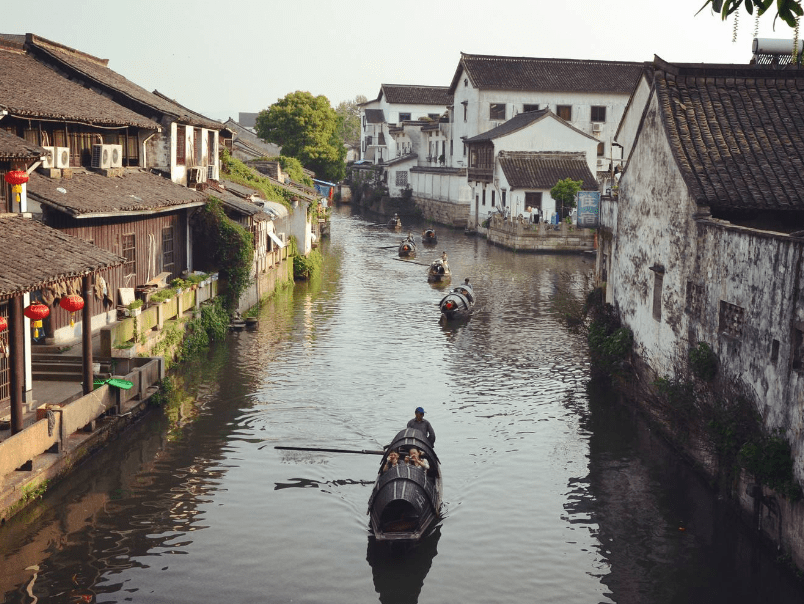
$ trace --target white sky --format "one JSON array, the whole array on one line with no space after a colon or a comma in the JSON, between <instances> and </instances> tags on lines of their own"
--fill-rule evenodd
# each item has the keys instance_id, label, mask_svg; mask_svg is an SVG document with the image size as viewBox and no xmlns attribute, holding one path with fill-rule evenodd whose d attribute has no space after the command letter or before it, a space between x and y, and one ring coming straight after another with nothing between
<instances>
[{"instance_id":1,"label":"white sky","mask_svg":"<svg viewBox=\"0 0 804 604\"><path fill-rule=\"evenodd\" d=\"M382 83L449 86L462 52L493 55L639 61L652 60L655 54L671 62L748 63L755 20L742 12L737 43L732 43L732 20L723 22L708 9L694 16L705 0L456 0L359 1L355 0L150 0L65 0L56 3L6 2L0 14L0 32L11 34L33 33L110 61L109 67L148 90L155 89L194 110L217 120L237 119L238 113L263 110L290 91L302 90L325 95L334 106L359 94L375 99ZM762 17L758 37L793 38L792 31L780 20L773 31L773 15Z\"/></svg>"}]
</instances>

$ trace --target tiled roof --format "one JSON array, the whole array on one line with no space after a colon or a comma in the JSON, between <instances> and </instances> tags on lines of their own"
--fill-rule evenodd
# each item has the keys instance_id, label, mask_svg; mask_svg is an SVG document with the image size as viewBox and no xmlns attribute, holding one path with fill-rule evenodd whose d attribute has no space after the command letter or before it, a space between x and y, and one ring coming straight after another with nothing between
<instances>
[{"instance_id":1,"label":"tiled roof","mask_svg":"<svg viewBox=\"0 0 804 604\"><path fill-rule=\"evenodd\" d=\"M502 170L512 189L550 189L560 180L567 178L583 181L582 190L598 190L598 184L591 172L583 153L548 153L526 152L507 152L501 151L498 156Z\"/></svg>"},{"instance_id":2,"label":"tiled roof","mask_svg":"<svg viewBox=\"0 0 804 604\"><path fill-rule=\"evenodd\" d=\"M281 203L262 199L263 194L255 189L226 180L222 180L221 184L227 191L244 199L259 199L263 206L265 212L275 217L287 217L289 213L288 209ZM251 203L257 203L256 201Z\"/></svg>"},{"instance_id":3,"label":"tiled roof","mask_svg":"<svg viewBox=\"0 0 804 604\"><path fill-rule=\"evenodd\" d=\"M0 107L16 117L49 119L99 125L132 126L155 130L159 128L158 124L64 77L35 59L27 53L0 48Z\"/></svg>"},{"instance_id":4,"label":"tiled roof","mask_svg":"<svg viewBox=\"0 0 804 604\"><path fill-rule=\"evenodd\" d=\"M27 142L23 139L16 136L4 130L0 129L0 159L20 159L35 160L40 158L46 154L45 150L41 147Z\"/></svg>"},{"instance_id":5,"label":"tiled roof","mask_svg":"<svg viewBox=\"0 0 804 604\"><path fill-rule=\"evenodd\" d=\"M417 159L418 155L415 153L408 154L391 159L385 163L389 166Z\"/></svg>"},{"instance_id":6,"label":"tiled roof","mask_svg":"<svg viewBox=\"0 0 804 604\"><path fill-rule=\"evenodd\" d=\"M426 86L408 85L382 84L381 89L381 95L384 95L388 103L399 104L409 104L445 106L452 104L452 97L447 86Z\"/></svg>"},{"instance_id":7,"label":"tiled roof","mask_svg":"<svg viewBox=\"0 0 804 604\"><path fill-rule=\"evenodd\" d=\"M265 141L236 121L230 118L223 124L235 133L235 143L240 143L252 150L263 153L266 157L272 157L280 155L281 151L281 147L273 143L269 143Z\"/></svg>"},{"instance_id":8,"label":"tiled roof","mask_svg":"<svg viewBox=\"0 0 804 604\"><path fill-rule=\"evenodd\" d=\"M272 219L271 214L265 212L262 207L230 191L222 184L217 184L213 181L208 181L208 186L206 190L208 194L221 200L224 205L242 215L248 216L252 217L255 222L263 221Z\"/></svg>"},{"instance_id":9,"label":"tiled roof","mask_svg":"<svg viewBox=\"0 0 804 604\"><path fill-rule=\"evenodd\" d=\"M364 109L365 114L367 123L381 123L385 122L384 113L382 109Z\"/></svg>"},{"instance_id":10,"label":"tiled roof","mask_svg":"<svg viewBox=\"0 0 804 604\"><path fill-rule=\"evenodd\" d=\"M663 122L670 146L683 177L697 203L715 208L738 210L804 210L804 91L804 72L735 65L674 65L666 63L657 57L654 81Z\"/></svg>"},{"instance_id":11,"label":"tiled roof","mask_svg":"<svg viewBox=\"0 0 804 604\"><path fill-rule=\"evenodd\" d=\"M53 63L61 69L71 72L76 77L126 97L157 112L165 114L183 123L206 128L219 129L222 125L189 110L159 94L150 92L109 68L107 59L101 59L29 33L26 39L26 47L32 49L43 60Z\"/></svg>"},{"instance_id":12,"label":"tiled roof","mask_svg":"<svg viewBox=\"0 0 804 604\"><path fill-rule=\"evenodd\" d=\"M86 218L119 214L149 214L163 212L185 204L204 205L206 198L205 194L175 183L168 179L144 170L125 170L122 177L109 177L92 172L74 171L71 179L52 179L35 172L31 174L27 190L31 199L75 217Z\"/></svg>"},{"instance_id":13,"label":"tiled roof","mask_svg":"<svg viewBox=\"0 0 804 604\"><path fill-rule=\"evenodd\" d=\"M499 126L470 138L466 139L464 142L469 143L487 141L502 137L524 128L549 116L551 116L569 128L581 134L590 139L597 140L592 136L584 132L558 116L548 109L544 109L533 111L520 113Z\"/></svg>"},{"instance_id":14,"label":"tiled roof","mask_svg":"<svg viewBox=\"0 0 804 604\"><path fill-rule=\"evenodd\" d=\"M126 260L114 254L18 214L0 214L0 245L7 255L5 261L0 264L0 297L8 297L39 289L55 282L88 274L97 270L122 264Z\"/></svg>"},{"instance_id":15,"label":"tiled roof","mask_svg":"<svg viewBox=\"0 0 804 604\"><path fill-rule=\"evenodd\" d=\"M513 90L571 92L592 92L630 94L642 69L642 63L607 61L475 55L462 53L461 59L448 92L453 94L464 71L475 88L489 90Z\"/></svg>"}]
</instances>

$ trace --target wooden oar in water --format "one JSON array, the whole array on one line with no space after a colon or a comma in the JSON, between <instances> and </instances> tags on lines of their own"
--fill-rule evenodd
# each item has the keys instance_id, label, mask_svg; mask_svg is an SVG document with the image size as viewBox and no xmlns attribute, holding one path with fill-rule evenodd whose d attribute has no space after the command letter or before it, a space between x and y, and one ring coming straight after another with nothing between
<instances>
[{"instance_id":1,"label":"wooden oar in water","mask_svg":"<svg viewBox=\"0 0 804 604\"><path fill-rule=\"evenodd\" d=\"M407 260L402 258L393 258L393 260L396 260L412 264L414 264L428 267L431 265L411 260Z\"/></svg>"},{"instance_id":2,"label":"wooden oar in water","mask_svg":"<svg viewBox=\"0 0 804 604\"><path fill-rule=\"evenodd\" d=\"M345 453L361 454L380 455L384 455L385 451L381 450L354 450L344 449L324 448L302 447L280 446L276 446L273 448L281 450L303 451L322 452Z\"/></svg>"}]
</instances>

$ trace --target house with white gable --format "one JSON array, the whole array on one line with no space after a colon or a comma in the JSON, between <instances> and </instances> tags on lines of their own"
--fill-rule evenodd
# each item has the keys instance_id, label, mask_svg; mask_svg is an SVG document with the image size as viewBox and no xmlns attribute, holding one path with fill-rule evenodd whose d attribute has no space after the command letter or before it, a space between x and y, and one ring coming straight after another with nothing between
<instances>
[{"instance_id":1,"label":"house with white gable","mask_svg":"<svg viewBox=\"0 0 804 604\"><path fill-rule=\"evenodd\" d=\"M544 221L562 210L550 196L549 190L560 180L567 178L583 181L582 190L597 190L598 184L594 174L596 168L599 140L566 122L548 108L522 113L488 131L465 140L468 161L467 181L472 190L470 224L477 226L492 213L499 212L516 217L521 215L530 222L538 222L540 215Z\"/></svg>"},{"instance_id":2,"label":"house with white gable","mask_svg":"<svg viewBox=\"0 0 804 604\"><path fill-rule=\"evenodd\" d=\"M591 171L596 176L611 169L611 163L620 161L619 147L611 145L615 131L642 67L641 63L626 62L477 55L463 53L447 92L453 97L448 122L442 130L448 133L444 147L445 162L443 167L415 168L426 174L426 182L432 182L435 189L414 187L414 197L418 205L427 208L441 203L452 216L450 223L467 225L471 211L466 207L474 202L475 195L462 186L469 163L467 140L498 127L522 113L548 109L575 128L597 139L596 158ZM443 200L443 191L450 191L450 196Z\"/></svg>"},{"instance_id":3,"label":"house with white gable","mask_svg":"<svg viewBox=\"0 0 804 604\"><path fill-rule=\"evenodd\" d=\"M383 84L377 98L360 105L361 137L360 158L378 164L410 152L409 148L397 148L396 141L390 134L389 128L400 125L405 122L415 121L438 122L446 113L451 101L447 91L447 87L410 85ZM440 153L444 154L443 144Z\"/></svg>"},{"instance_id":4,"label":"house with white gable","mask_svg":"<svg viewBox=\"0 0 804 604\"><path fill-rule=\"evenodd\" d=\"M804 483L804 299L801 288L804 273L804 71L777 65L672 64L657 58L636 85L635 99L623 120L628 156L617 194L601 202L597 277L623 325L633 332L633 348L628 361L633 374L622 387L671 434L682 423L677 442L713 480L720 474L725 495L732 497L752 520L753 527L784 551L799 568L804 568L803 500L788 495ZM759 447L775 438L789 445L793 477L783 482L747 466L725 477L721 474L734 466L734 459L721 458L712 421L749 421L751 441L734 442ZM655 385L658 377L670 384L690 384L696 399L681 420ZM696 373L691 351L710 350L717 369L715 375Z\"/></svg>"}]
</instances>

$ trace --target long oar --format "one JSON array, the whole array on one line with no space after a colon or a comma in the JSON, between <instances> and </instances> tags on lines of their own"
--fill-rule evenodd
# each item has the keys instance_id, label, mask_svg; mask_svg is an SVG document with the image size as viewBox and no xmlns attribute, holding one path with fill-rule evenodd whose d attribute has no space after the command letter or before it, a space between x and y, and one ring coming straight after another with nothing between
<instances>
[{"instance_id":1,"label":"long oar","mask_svg":"<svg viewBox=\"0 0 804 604\"><path fill-rule=\"evenodd\" d=\"M401 261L406 263L419 265L428 267L431 265L411 260L407 260L402 258L391 258L394 260Z\"/></svg>"},{"instance_id":2,"label":"long oar","mask_svg":"<svg viewBox=\"0 0 804 604\"><path fill-rule=\"evenodd\" d=\"M323 448L300 447L282 446L274 446L275 449L285 450L306 451L322 452L345 453L361 454L384 455L386 451L380 450L349 450L345 449Z\"/></svg>"}]
</instances>

